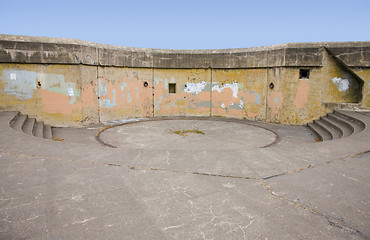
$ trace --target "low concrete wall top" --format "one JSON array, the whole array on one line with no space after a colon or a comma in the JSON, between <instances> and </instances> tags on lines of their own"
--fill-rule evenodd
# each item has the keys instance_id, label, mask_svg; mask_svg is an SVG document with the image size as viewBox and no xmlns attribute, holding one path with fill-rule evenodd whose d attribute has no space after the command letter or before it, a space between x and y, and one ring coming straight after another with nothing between
<instances>
[{"instance_id":1,"label":"low concrete wall top","mask_svg":"<svg viewBox=\"0 0 370 240\"><path fill-rule=\"evenodd\" d=\"M318 67L323 65L323 48L327 48L331 53L350 67L370 67L370 42L333 42L311 43L292 43L262 47L233 49L211 50L175 50L140 48L125 47L94 43L90 42L72 39L52 38L9 35L0 35L0 62L5 63L27 63L50 64L79 64L99 66L135 67L142 68L177 68L181 69L188 68L220 68L224 69L243 68L286 67Z\"/></svg>"}]
</instances>

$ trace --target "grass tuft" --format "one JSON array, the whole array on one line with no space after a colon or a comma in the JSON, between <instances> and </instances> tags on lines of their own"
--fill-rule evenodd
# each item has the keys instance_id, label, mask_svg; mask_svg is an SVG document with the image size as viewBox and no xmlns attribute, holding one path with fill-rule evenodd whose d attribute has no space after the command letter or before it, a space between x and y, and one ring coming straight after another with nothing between
<instances>
[{"instance_id":1,"label":"grass tuft","mask_svg":"<svg viewBox=\"0 0 370 240\"><path fill-rule=\"evenodd\" d=\"M172 132L181 136L188 136L188 133L202 134L203 136L205 133L200 130L196 129L190 129L186 130L177 130Z\"/></svg>"},{"instance_id":2,"label":"grass tuft","mask_svg":"<svg viewBox=\"0 0 370 240\"><path fill-rule=\"evenodd\" d=\"M55 137L53 137L52 140L57 141L64 141L64 139Z\"/></svg>"}]
</instances>

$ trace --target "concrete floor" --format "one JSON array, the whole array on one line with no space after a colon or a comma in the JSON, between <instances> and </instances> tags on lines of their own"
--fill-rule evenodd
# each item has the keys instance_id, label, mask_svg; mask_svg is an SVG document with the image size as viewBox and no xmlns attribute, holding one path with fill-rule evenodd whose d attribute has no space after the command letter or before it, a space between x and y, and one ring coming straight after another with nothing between
<instances>
[{"instance_id":1,"label":"concrete floor","mask_svg":"<svg viewBox=\"0 0 370 240\"><path fill-rule=\"evenodd\" d=\"M109 128L99 135L102 141L117 148L105 146L95 140L95 135L103 125L99 125L78 129L54 129L55 136L65 141L52 141L35 138L7 127L13 113L3 112L0 116L0 239L370 239L370 129L348 138L318 143L306 128L298 126L285 126L230 119L195 118L181 119L163 119L140 122ZM183 137L174 131L198 129L204 134L190 133Z\"/></svg>"}]
</instances>

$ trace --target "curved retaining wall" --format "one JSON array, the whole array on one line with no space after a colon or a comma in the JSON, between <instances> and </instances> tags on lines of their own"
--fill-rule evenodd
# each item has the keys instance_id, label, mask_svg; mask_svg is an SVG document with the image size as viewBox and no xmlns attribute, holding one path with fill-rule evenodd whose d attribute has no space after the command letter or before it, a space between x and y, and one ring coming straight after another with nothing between
<instances>
[{"instance_id":1,"label":"curved retaining wall","mask_svg":"<svg viewBox=\"0 0 370 240\"><path fill-rule=\"evenodd\" d=\"M6 35L0 35L0 110L18 110L47 123L59 126L83 125L125 118L186 115L235 117L287 124L301 124L309 122L331 111L330 103L360 102L363 107L370 107L370 42L310 43L297 43L255 48L216 50L168 50L121 47L94 43L77 40Z\"/></svg>"}]
</instances>

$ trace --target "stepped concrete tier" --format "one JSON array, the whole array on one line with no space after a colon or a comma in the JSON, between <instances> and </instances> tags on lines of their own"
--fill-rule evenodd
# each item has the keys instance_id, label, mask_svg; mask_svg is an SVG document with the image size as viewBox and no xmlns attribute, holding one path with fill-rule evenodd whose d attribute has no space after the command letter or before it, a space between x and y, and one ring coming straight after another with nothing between
<instances>
[{"instance_id":1,"label":"stepped concrete tier","mask_svg":"<svg viewBox=\"0 0 370 240\"><path fill-rule=\"evenodd\" d=\"M53 128L53 134L62 141L52 141L32 136L29 132L39 132L38 121L16 112L0 112L0 239L347 239L370 239L370 209L370 174L370 112L336 112L318 121L324 127L333 127L326 133L337 140L317 142L314 135L304 126L294 126L257 122L233 118L209 117L166 117L121 120L79 128ZM96 141L95 136L104 144Z\"/></svg>"},{"instance_id":2,"label":"stepped concrete tier","mask_svg":"<svg viewBox=\"0 0 370 240\"><path fill-rule=\"evenodd\" d=\"M325 117L323 117L318 120L314 120L314 122L307 125L307 126L317 137L320 141L333 140L338 139L343 137L347 137L358 133L362 131L366 128L366 122L368 118L366 114L370 112L370 111L362 112L347 111L341 110L336 110L333 114L329 114Z\"/></svg>"},{"instance_id":3,"label":"stepped concrete tier","mask_svg":"<svg viewBox=\"0 0 370 240\"><path fill-rule=\"evenodd\" d=\"M292 43L263 47L215 50L176 50L135 48L114 46L78 40L8 35L0 35L0 111L18 111L38 120L54 126L81 126L128 118L190 116L215 116L230 117L276 123L299 125L310 123L340 107L351 104L357 109L370 108L370 42Z\"/></svg>"},{"instance_id":4,"label":"stepped concrete tier","mask_svg":"<svg viewBox=\"0 0 370 240\"><path fill-rule=\"evenodd\" d=\"M37 121L35 118L30 118L26 115L24 115L19 112L14 115L9 124L9 126L16 130L20 131L33 136L48 139L53 139L52 129L50 125L47 125L42 122Z\"/></svg>"}]
</instances>

